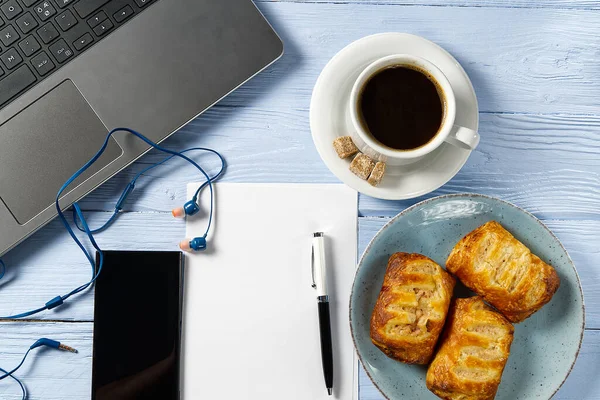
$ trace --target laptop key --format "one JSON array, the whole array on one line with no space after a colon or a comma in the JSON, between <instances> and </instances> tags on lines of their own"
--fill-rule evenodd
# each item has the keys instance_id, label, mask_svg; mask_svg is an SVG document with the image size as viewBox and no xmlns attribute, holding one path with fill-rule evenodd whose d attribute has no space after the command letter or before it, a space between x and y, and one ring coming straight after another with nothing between
<instances>
[{"instance_id":1,"label":"laptop key","mask_svg":"<svg viewBox=\"0 0 600 400\"><path fill-rule=\"evenodd\" d=\"M38 32L37 33L40 37L42 41L46 44L50 43L53 40L59 36L58 30L55 28L51 22L49 22L36 31Z\"/></svg>"},{"instance_id":2,"label":"laptop key","mask_svg":"<svg viewBox=\"0 0 600 400\"><path fill-rule=\"evenodd\" d=\"M61 8L61 9L66 7L75 1L76 0L56 0L56 4L57 3L59 8Z\"/></svg>"},{"instance_id":3,"label":"laptop key","mask_svg":"<svg viewBox=\"0 0 600 400\"><path fill-rule=\"evenodd\" d=\"M92 30L94 28L101 22L107 19L107 14L103 11L101 11L86 21Z\"/></svg>"},{"instance_id":4,"label":"laptop key","mask_svg":"<svg viewBox=\"0 0 600 400\"><path fill-rule=\"evenodd\" d=\"M22 58L17 51L13 48L11 48L0 55L0 59L5 66L8 70L11 70L18 66L23 60Z\"/></svg>"},{"instance_id":5,"label":"laptop key","mask_svg":"<svg viewBox=\"0 0 600 400\"><path fill-rule=\"evenodd\" d=\"M36 27L38 26L38 22L37 21L31 13L28 12L16 20L16 23L22 33L26 34L28 33Z\"/></svg>"},{"instance_id":6,"label":"laptop key","mask_svg":"<svg viewBox=\"0 0 600 400\"><path fill-rule=\"evenodd\" d=\"M55 20L61 29L66 32L68 30L72 27L77 24L77 20L73 14L69 10L65 10L65 11L56 17Z\"/></svg>"},{"instance_id":7,"label":"laptop key","mask_svg":"<svg viewBox=\"0 0 600 400\"><path fill-rule=\"evenodd\" d=\"M86 18L109 1L110 0L80 0L75 4L74 8L81 18Z\"/></svg>"},{"instance_id":8,"label":"laptop key","mask_svg":"<svg viewBox=\"0 0 600 400\"><path fill-rule=\"evenodd\" d=\"M101 36L108 32L114 26L110 20L105 20L93 29L95 33L97 36Z\"/></svg>"},{"instance_id":9,"label":"laptop key","mask_svg":"<svg viewBox=\"0 0 600 400\"><path fill-rule=\"evenodd\" d=\"M73 43L74 48L78 51L80 51L86 47L93 42L94 39L90 33L86 33L74 42Z\"/></svg>"},{"instance_id":10,"label":"laptop key","mask_svg":"<svg viewBox=\"0 0 600 400\"><path fill-rule=\"evenodd\" d=\"M37 40L34 36L30 35L20 42L19 45L20 48L27 58L28 57L32 55L39 50L40 50L41 46Z\"/></svg>"},{"instance_id":11,"label":"laptop key","mask_svg":"<svg viewBox=\"0 0 600 400\"><path fill-rule=\"evenodd\" d=\"M52 71L56 67L52 61L45 52L42 52L36 56L32 60L31 58L31 63L38 73L42 76L47 74Z\"/></svg>"},{"instance_id":12,"label":"laptop key","mask_svg":"<svg viewBox=\"0 0 600 400\"><path fill-rule=\"evenodd\" d=\"M68 46L64 39L61 39L48 47L50 51L54 57L59 63L63 63L73 55L72 50Z\"/></svg>"},{"instance_id":13,"label":"laptop key","mask_svg":"<svg viewBox=\"0 0 600 400\"><path fill-rule=\"evenodd\" d=\"M129 6L125 6L116 13L113 16L117 23L121 23L122 22L133 15L134 13L133 9Z\"/></svg>"},{"instance_id":14,"label":"laptop key","mask_svg":"<svg viewBox=\"0 0 600 400\"><path fill-rule=\"evenodd\" d=\"M35 12L37 13L39 18L43 21L47 20L55 14L56 14L56 10L52 5L49 0L45 0L40 3L34 7Z\"/></svg>"},{"instance_id":15,"label":"laptop key","mask_svg":"<svg viewBox=\"0 0 600 400\"><path fill-rule=\"evenodd\" d=\"M0 109L21 92L43 77L47 76L106 36L113 30L147 8L150 3L154 4L157 0L0 0L0 82ZM7 90L9 86L17 88L13 90ZM15 78L9 79L14 74Z\"/></svg>"},{"instance_id":16,"label":"laptop key","mask_svg":"<svg viewBox=\"0 0 600 400\"><path fill-rule=\"evenodd\" d=\"M8 47L20 38L19 34L17 32L12 25L7 25L4 29L0 30L0 40L4 45Z\"/></svg>"},{"instance_id":17,"label":"laptop key","mask_svg":"<svg viewBox=\"0 0 600 400\"><path fill-rule=\"evenodd\" d=\"M23 65L16 69L4 79L0 80L0 107L27 88L36 81L36 77L27 66L23 64Z\"/></svg>"},{"instance_id":18,"label":"laptop key","mask_svg":"<svg viewBox=\"0 0 600 400\"><path fill-rule=\"evenodd\" d=\"M21 14L23 10L17 2L16 0L8 0L10 1L6 2L0 6L0 8L7 19L11 20L15 18L20 14Z\"/></svg>"}]
</instances>

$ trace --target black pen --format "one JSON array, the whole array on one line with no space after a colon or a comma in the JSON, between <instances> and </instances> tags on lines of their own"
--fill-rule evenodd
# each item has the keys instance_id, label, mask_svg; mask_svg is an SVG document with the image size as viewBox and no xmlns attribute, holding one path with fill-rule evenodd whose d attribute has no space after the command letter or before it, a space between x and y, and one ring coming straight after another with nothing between
<instances>
[{"instance_id":1,"label":"black pen","mask_svg":"<svg viewBox=\"0 0 600 400\"><path fill-rule=\"evenodd\" d=\"M321 347L322 363L326 388L329 395L332 395L333 387L333 362L332 341L329 302L329 298L327 294L326 265L324 243L324 236L322 232L317 232L313 234L312 257L312 263L313 287L317 292L318 307Z\"/></svg>"}]
</instances>

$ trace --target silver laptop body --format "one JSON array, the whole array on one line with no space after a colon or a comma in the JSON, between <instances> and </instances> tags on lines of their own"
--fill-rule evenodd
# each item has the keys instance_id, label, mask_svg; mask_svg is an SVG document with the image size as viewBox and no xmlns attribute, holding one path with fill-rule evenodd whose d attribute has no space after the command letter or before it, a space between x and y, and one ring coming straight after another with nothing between
<instances>
[{"instance_id":1,"label":"silver laptop body","mask_svg":"<svg viewBox=\"0 0 600 400\"><path fill-rule=\"evenodd\" d=\"M1 63L0 88L0 256L56 216L54 200L59 187L99 149L110 129L117 127L130 127L159 143L282 55L283 43L250 0L44 0L29 10L24 6L29 0L18 0L23 11L15 17L8 8L0 10L0 35L8 33L5 28L13 26L20 39L12 45L13 50L31 52L35 47L30 35L42 46L29 58L0 52L0 63L21 62L11 70ZM74 183L60 202L64 208L86 195L149 150L147 146L127 134L117 134L110 142L105 154L82 179ZM13 80L21 84L34 76L37 81L8 100ZM74 33L62 42L60 37L52 39L52 26L46 26L49 20L60 35L74 32L82 37L74 40ZM24 19L28 10L37 25L29 34L23 34L19 29L29 30ZM41 38L55 40L46 45ZM128 15L127 3L135 15ZM130 18L121 24L116 22L125 17ZM85 45L89 46L79 52L75 49ZM55 66L51 72L46 71L50 64ZM82 34L86 29L91 35Z\"/></svg>"}]
</instances>

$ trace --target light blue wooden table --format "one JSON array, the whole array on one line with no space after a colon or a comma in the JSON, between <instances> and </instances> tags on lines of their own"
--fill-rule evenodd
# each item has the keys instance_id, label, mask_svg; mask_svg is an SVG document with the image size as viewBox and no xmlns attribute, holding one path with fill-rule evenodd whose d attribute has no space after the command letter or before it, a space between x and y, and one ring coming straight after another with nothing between
<instances>
[{"instance_id":1,"label":"light blue wooden table","mask_svg":"<svg viewBox=\"0 0 600 400\"><path fill-rule=\"evenodd\" d=\"M472 79L479 101L481 143L459 175L435 193L476 192L500 197L524 207L546 223L564 243L578 268L585 294L587 322L583 345L575 368L556 398L563 399L600 399L600 183L600 0L369 0L261 1L257 4L286 42L286 53L281 60L169 139L165 145L174 149L196 146L214 147L226 156L229 166L224 180L234 182L338 182L318 157L310 136L308 110L312 88L321 69L338 50L365 35L388 31L408 32L426 37L447 49L460 61ZM17 374L25 380L31 399L61 400L90 398L93 297L91 290L58 311L41 314L32 321L0 323L0 367L15 366L28 346L40 336L54 338L79 348L79 355L39 350ZM10 269L0 284L0 315L32 309L88 280L91 268L56 220L4 257ZM186 182L198 179L190 168L176 162L152 172L153 181L140 182L119 222L97 238L104 249L173 250L184 235L184 222L172 220L170 209L185 202ZM121 190L133 175L160 156L153 152L82 201L94 225L108 217ZM361 252L376 231L392 216L417 201L380 201L361 195L359 203L359 248ZM360 377L360 400L383 399L363 372ZM18 386L7 380L0 382L0 399L20 399ZM217 163L207 158L204 163L214 169Z\"/></svg>"}]
</instances>

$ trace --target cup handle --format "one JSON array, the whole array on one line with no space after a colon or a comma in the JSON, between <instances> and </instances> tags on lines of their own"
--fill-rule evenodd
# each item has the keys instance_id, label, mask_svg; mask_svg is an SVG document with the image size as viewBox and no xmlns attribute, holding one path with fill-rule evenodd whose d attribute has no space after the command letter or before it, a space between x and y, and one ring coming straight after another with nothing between
<instances>
[{"instance_id":1,"label":"cup handle","mask_svg":"<svg viewBox=\"0 0 600 400\"><path fill-rule=\"evenodd\" d=\"M480 139L479 134L475 131L471 129L462 126L454 125L451 131L445 141L453 145L464 149L471 150L475 149L479 143Z\"/></svg>"}]
</instances>

